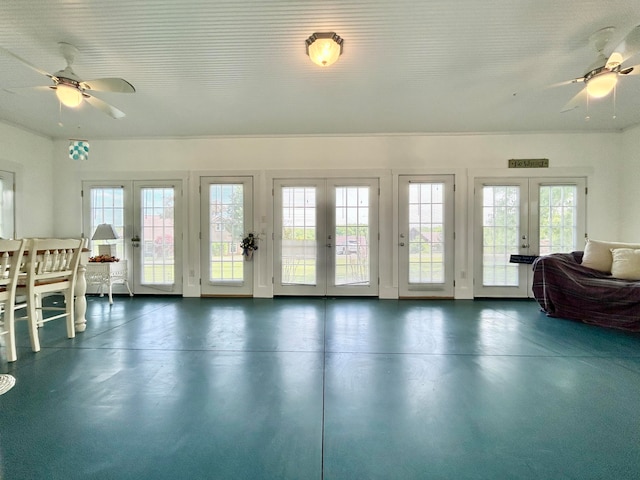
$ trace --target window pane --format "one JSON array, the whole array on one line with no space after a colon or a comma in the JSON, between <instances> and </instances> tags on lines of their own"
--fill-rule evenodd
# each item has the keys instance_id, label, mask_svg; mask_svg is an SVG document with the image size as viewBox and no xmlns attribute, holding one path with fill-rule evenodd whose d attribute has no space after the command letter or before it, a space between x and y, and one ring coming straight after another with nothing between
<instances>
[{"instance_id":1,"label":"window pane","mask_svg":"<svg viewBox=\"0 0 640 480\"><path fill-rule=\"evenodd\" d=\"M444 265L445 247L444 214L445 210L444 199L444 183L410 183L409 188L409 209L410 213L409 234L409 284L445 283L445 270Z\"/></svg>"},{"instance_id":2,"label":"window pane","mask_svg":"<svg viewBox=\"0 0 640 480\"><path fill-rule=\"evenodd\" d=\"M317 213L316 202L316 187L282 187L282 244L281 249L282 269L281 273L283 285L316 285L317 280L316 275L317 252L316 247L316 217ZM338 200L344 203L346 199L342 198Z\"/></svg>"},{"instance_id":3,"label":"window pane","mask_svg":"<svg viewBox=\"0 0 640 480\"><path fill-rule=\"evenodd\" d=\"M578 194L576 185L543 185L539 187L540 205L539 209L540 247L540 255L563 252L570 252L577 249L577 200Z\"/></svg>"},{"instance_id":4,"label":"window pane","mask_svg":"<svg viewBox=\"0 0 640 480\"><path fill-rule=\"evenodd\" d=\"M141 204L142 226L141 245L143 250L141 284L149 285L170 285L174 284L175 272L174 258L175 250L174 237L175 233L174 226L174 210L175 200L173 187L149 187L141 189Z\"/></svg>"},{"instance_id":5,"label":"window pane","mask_svg":"<svg viewBox=\"0 0 640 480\"><path fill-rule=\"evenodd\" d=\"M121 186L113 187L91 187L91 228L90 237L93 235L98 225L104 223L111 224L114 228L119 238L115 240L110 240L92 241L90 256L96 256L99 254L98 249L99 245L111 244L116 246L116 258L124 259L124 188Z\"/></svg>"},{"instance_id":6,"label":"window pane","mask_svg":"<svg viewBox=\"0 0 640 480\"><path fill-rule=\"evenodd\" d=\"M369 187L352 186L354 187L335 187L335 194L336 206L335 215L336 229L334 233L335 243L335 285L370 285L370 270L369 266L370 256L369 197Z\"/></svg>"},{"instance_id":7,"label":"window pane","mask_svg":"<svg viewBox=\"0 0 640 480\"><path fill-rule=\"evenodd\" d=\"M516 186L483 186L483 223L482 227L483 241L483 286L518 286L518 265L509 263L511 254L519 253L518 236L520 230L519 221L520 189Z\"/></svg>"},{"instance_id":8,"label":"window pane","mask_svg":"<svg viewBox=\"0 0 640 480\"><path fill-rule=\"evenodd\" d=\"M242 252L240 246L244 232L244 184L210 184L209 189L209 223L210 227L209 238L209 281L213 283L218 282L242 282L244 278L244 266Z\"/></svg>"}]
</instances>

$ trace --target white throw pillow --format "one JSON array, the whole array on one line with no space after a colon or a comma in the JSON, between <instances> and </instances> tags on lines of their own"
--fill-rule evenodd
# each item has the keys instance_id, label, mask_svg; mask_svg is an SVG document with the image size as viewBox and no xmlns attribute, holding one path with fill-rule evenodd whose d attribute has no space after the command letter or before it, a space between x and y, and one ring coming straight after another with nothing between
<instances>
[{"instance_id":1,"label":"white throw pillow","mask_svg":"<svg viewBox=\"0 0 640 480\"><path fill-rule=\"evenodd\" d=\"M640 244L634 244L614 242L607 242L588 239L585 247L582 261L582 265L605 273L610 273L612 267L613 259L611 250L621 248L640 249Z\"/></svg>"},{"instance_id":2,"label":"white throw pillow","mask_svg":"<svg viewBox=\"0 0 640 480\"><path fill-rule=\"evenodd\" d=\"M611 272L613 277L628 280L640 280L640 249L619 248L617 249L612 249L611 251L613 259Z\"/></svg>"}]
</instances>

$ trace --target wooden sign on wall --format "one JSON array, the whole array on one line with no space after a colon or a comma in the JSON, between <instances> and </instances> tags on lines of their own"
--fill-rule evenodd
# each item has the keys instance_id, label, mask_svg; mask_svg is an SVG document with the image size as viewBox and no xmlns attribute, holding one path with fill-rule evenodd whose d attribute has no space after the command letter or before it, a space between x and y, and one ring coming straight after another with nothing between
<instances>
[{"instance_id":1,"label":"wooden sign on wall","mask_svg":"<svg viewBox=\"0 0 640 480\"><path fill-rule=\"evenodd\" d=\"M508 160L508 168L549 168L549 160L545 158L540 159L512 159Z\"/></svg>"}]
</instances>

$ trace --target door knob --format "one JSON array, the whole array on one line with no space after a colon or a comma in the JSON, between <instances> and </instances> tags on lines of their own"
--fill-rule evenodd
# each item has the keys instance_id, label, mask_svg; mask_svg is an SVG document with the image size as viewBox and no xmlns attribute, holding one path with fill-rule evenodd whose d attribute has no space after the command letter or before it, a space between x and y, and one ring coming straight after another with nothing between
<instances>
[{"instance_id":1,"label":"door knob","mask_svg":"<svg viewBox=\"0 0 640 480\"><path fill-rule=\"evenodd\" d=\"M404 242L400 242L399 245L400 246L405 246L405 243Z\"/></svg>"}]
</instances>

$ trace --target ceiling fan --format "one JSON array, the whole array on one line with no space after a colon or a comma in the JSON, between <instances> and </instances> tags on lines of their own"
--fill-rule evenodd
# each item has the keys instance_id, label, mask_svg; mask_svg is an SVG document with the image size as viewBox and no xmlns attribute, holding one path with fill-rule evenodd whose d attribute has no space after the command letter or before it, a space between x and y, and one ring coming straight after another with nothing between
<instances>
[{"instance_id":1,"label":"ceiling fan","mask_svg":"<svg viewBox=\"0 0 640 480\"><path fill-rule=\"evenodd\" d=\"M53 85L35 88L54 90L61 104L71 108L77 107L84 101L115 119L123 118L125 113L102 100L90 94L89 92L101 92L134 93L135 89L129 82L120 78L103 78L85 81L81 80L73 71L72 65L79 50L74 46L63 42L59 44L61 54L65 58L67 65L64 69L52 74L41 69L15 54L1 47L0 52L13 58L35 71L53 80Z\"/></svg>"},{"instance_id":2,"label":"ceiling fan","mask_svg":"<svg viewBox=\"0 0 640 480\"><path fill-rule=\"evenodd\" d=\"M640 24L630 31L607 57L603 52L610 40L615 27L606 27L596 32L590 37L590 41L598 52L598 59L591 65L583 76L564 82L558 85L578 83L584 83L585 87L563 107L562 112L574 109L589 98L603 98L613 91L622 76L640 75L640 65L628 66L623 65L628 59L640 52Z\"/></svg>"}]
</instances>

